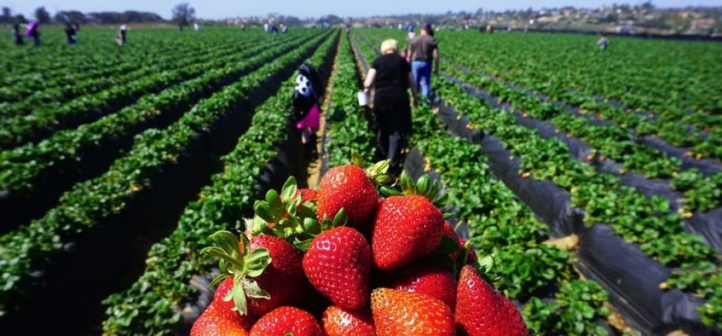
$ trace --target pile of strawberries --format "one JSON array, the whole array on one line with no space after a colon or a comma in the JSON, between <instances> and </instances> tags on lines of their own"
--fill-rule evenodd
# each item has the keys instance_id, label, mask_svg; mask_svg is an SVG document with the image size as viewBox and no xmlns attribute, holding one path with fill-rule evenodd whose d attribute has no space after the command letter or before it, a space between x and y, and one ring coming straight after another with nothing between
<instances>
[{"instance_id":1,"label":"pile of strawberries","mask_svg":"<svg viewBox=\"0 0 722 336\"><path fill-rule=\"evenodd\" d=\"M218 285L213 301L194 324L191 332L192 336L231 335L272 336L437 335L527 335L527 330L520 314L512 303L488 284L474 266L478 261L468 244L457 236L440 209L446 197L439 194L439 186L424 175L416 184L404 173L397 188L387 186L391 179L385 173L389 163L381 162L365 170L357 164L333 168L323 177L318 190L298 190L292 177L284 186L280 194L269 190L265 200L255 202L255 218L246 221L246 231L239 237L227 231L218 232L211 237L215 244L202 251L220 259L221 275L213 281Z\"/></svg>"}]
</instances>

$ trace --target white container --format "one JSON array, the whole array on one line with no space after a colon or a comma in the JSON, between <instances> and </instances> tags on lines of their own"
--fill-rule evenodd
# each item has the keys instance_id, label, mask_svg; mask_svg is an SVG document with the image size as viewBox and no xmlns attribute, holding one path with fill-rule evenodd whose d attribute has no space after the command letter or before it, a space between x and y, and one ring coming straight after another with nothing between
<instances>
[{"instance_id":1,"label":"white container","mask_svg":"<svg viewBox=\"0 0 722 336\"><path fill-rule=\"evenodd\" d=\"M368 92L359 91L358 94L357 92L359 106L367 106L369 103L370 97Z\"/></svg>"}]
</instances>

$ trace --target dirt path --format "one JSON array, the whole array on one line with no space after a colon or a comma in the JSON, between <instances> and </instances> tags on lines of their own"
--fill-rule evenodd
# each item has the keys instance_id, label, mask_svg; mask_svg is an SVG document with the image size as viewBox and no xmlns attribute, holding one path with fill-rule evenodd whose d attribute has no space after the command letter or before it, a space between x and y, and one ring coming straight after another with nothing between
<instances>
[{"instance_id":1,"label":"dirt path","mask_svg":"<svg viewBox=\"0 0 722 336\"><path fill-rule=\"evenodd\" d=\"M318 156L316 160L309 163L307 172L307 182L308 188L317 189L320 182L322 165L325 157L324 145L327 128L327 117L332 104L330 97L334 87L334 76L337 70L338 64L338 49L341 43L338 43L336 52L336 56L329 79L329 83L327 84L322 105L320 111L320 126L316 134L317 144L316 142Z\"/></svg>"}]
</instances>

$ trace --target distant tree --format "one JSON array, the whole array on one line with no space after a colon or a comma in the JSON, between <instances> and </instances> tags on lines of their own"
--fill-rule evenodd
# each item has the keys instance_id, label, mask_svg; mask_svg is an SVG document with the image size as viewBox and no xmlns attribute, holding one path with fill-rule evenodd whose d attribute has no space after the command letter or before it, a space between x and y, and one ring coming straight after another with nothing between
<instances>
[{"instance_id":1,"label":"distant tree","mask_svg":"<svg viewBox=\"0 0 722 336\"><path fill-rule=\"evenodd\" d=\"M17 14L15 17L15 21L16 23L25 24L30 22L21 14Z\"/></svg>"},{"instance_id":2,"label":"distant tree","mask_svg":"<svg viewBox=\"0 0 722 336\"><path fill-rule=\"evenodd\" d=\"M61 23L68 23L85 24L89 21L86 15L79 11L71 10L73 11L61 11L57 12L54 18L56 22Z\"/></svg>"},{"instance_id":3,"label":"distant tree","mask_svg":"<svg viewBox=\"0 0 722 336\"><path fill-rule=\"evenodd\" d=\"M286 24L290 26L301 25L302 23L301 19L297 18L299 17L292 16L288 16L284 18L285 25Z\"/></svg>"},{"instance_id":4,"label":"distant tree","mask_svg":"<svg viewBox=\"0 0 722 336\"><path fill-rule=\"evenodd\" d=\"M342 23L343 23L343 19L341 17L334 15L330 14L330 15L323 16L320 18L320 22L321 21L327 22L332 25L336 25Z\"/></svg>"},{"instance_id":5,"label":"distant tree","mask_svg":"<svg viewBox=\"0 0 722 336\"><path fill-rule=\"evenodd\" d=\"M10 23L12 20L12 12L10 8L8 7L2 7L2 16L0 16L0 23Z\"/></svg>"},{"instance_id":6,"label":"distant tree","mask_svg":"<svg viewBox=\"0 0 722 336\"><path fill-rule=\"evenodd\" d=\"M50 23L51 21L51 16L49 12L44 8L46 7L40 7L35 10L35 16L37 20L41 23Z\"/></svg>"},{"instance_id":7,"label":"distant tree","mask_svg":"<svg viewBox=\"0 0 722 336\"><path fill-rule=\"evenodd\" d=\"M172 15L172 21L176 23L180 27L188 26L191 22L195 20L195 9L187 3L180 3L173 8Z\"/></svg>"}]
</instances>

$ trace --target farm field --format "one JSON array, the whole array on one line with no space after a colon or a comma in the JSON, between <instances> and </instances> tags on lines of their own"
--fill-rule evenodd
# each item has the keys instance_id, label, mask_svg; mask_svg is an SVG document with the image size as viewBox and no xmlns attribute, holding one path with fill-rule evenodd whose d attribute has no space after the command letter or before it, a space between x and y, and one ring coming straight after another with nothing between
<instances>
[{"instance_id":1,"label":"farm field","mask_svg":"<svg viewBox=\"0 0 722 336\"><path fill-rule=\"evenodd\" d=\"M218 272L216 259L198 252L212 243L210 235L219 230L244 231L244 218L253 218L255 203L271 189L279 190L290 175L303 187L315 188L328 168L349 163L354 151L367 162L377 161L375 122L368 108L357 106L357 92L384 39L393 38L407 46L406 31L379 29L290 29L287 34L267 34L258 29L207 28L198 33L162 29L130 30L127 46L115 45L112 30L82 30L79 44L69 46L51 38L42 46L16 48L3 40L0 73L0 329L31 334L185 335L214 296L208 285ZM414 108L412 139L404 170L415 179L426 174L443 187L452 223L480 257L492 255L495 261L488 273L496 289L515 303L531 333L543 335L666 335L680 330L690 335L717 335L722 327L722 278L720 271L722 235L722 44L611 38L609 51L598 51L591 36L511 33L482 34L470 31L438 31L442 70L432 80L437 101ZM304 157L300 141L290 122L296 68L306 61L318 69L325 87L318 160ZM55 312L37 324L37 315L49 311Z\"/></svg>"}]
</instances>

